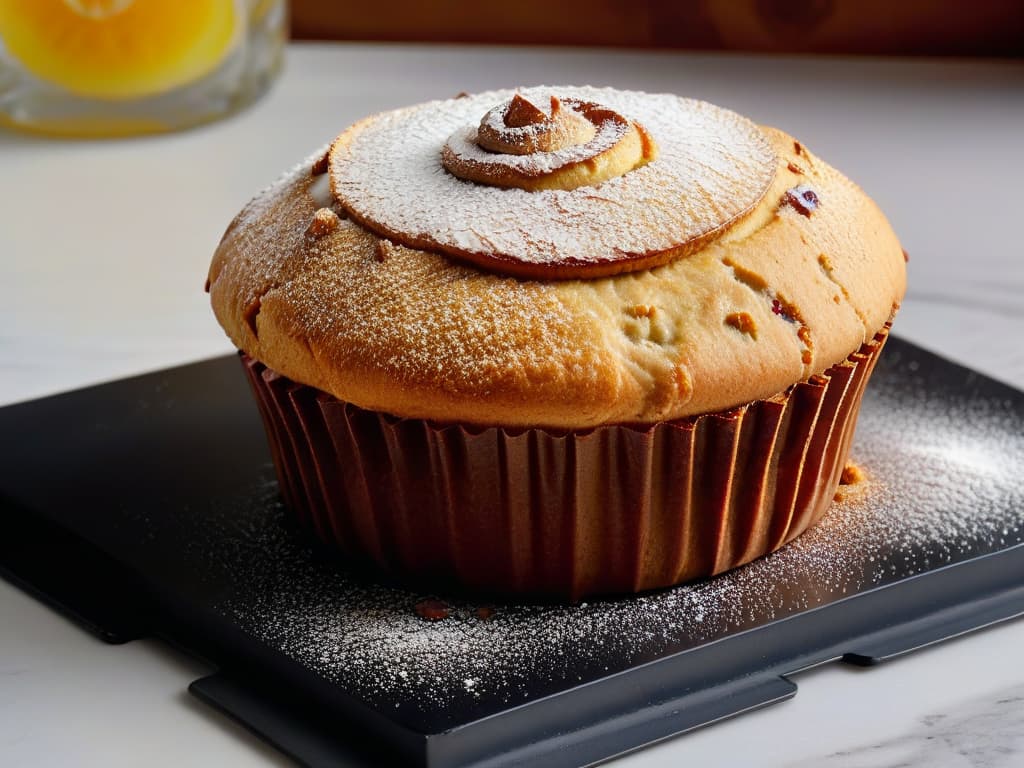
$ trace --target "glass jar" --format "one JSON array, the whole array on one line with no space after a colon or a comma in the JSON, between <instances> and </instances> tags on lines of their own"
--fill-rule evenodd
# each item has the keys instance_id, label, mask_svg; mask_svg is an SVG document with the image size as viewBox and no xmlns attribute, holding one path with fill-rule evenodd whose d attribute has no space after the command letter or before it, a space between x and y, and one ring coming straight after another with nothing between
<instances>
[{"instance_id":1,"label":"glass jar","mask_svg":"<svg viewBox=\"0 0 1024 768\"><path fill-rule=\"evenodd\" d=\"M0 124L39 133L74 136L115 136L172 131L216 119L244 107L264 91L280 67L287 30L286 0L0 0Z\"/></svg>"}]
</instances>

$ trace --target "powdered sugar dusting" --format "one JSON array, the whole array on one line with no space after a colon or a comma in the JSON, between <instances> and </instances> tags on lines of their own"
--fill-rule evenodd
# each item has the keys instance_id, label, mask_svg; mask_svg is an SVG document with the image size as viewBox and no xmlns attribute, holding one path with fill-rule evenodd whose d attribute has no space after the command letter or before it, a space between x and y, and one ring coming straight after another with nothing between
<instances>
[{"instance_id":1,"label":"powdered sugar dusting","mask_svg":"<svg viewBox=\"0 0 1024 768\"><path fill-rule=\"evenodd\" d=\"M612 148L628 132L629 124L625 119L606 119L594 127L594 135L587 141L552 151L540 151L519 155L502 153L497 155L478 145L478 128L470 126L457 130L447 141L447 145L460 159L483 166L502 166L535 175L546 174L595 156ZM503 105L488 111L481 124L504 142L510 144L521 144L530 136L535 142L538 134L558 129L551 122L530 124L522 126L506 126L503 121L505 111ZM580 103L576 99L564 99L560 101L564 109L571 109ZM550 118L552 112L548 98L548 108L538 108Z\"/></svg>"},{"instance_id":2,"label":"powdered sugar dusting","mask_svg":"<svg viewBox=\"0 0 1024 768\"><path fill-rule=\"evenodd\" d=\"M232 256L215 262L213 293L230 284L243 287L246 295L230 300L241 308L259 303L262 322L270 315L291 335L308 340L312 346L337 352L336 367L385 372L402 386L434 387L484 396L495 389L495 380L531 380L539 402L565 400L568 382L597 376L606 365L606 352L594 340L576 332L574 315L560 296L557 284L500 278L430 254L386 243L349 220L341 220L329 236L311 242L306 234L320 203L309 191L323 176L311 181L301 165L270 193L257 197L242 212L226 236L223 252ZM276 360L268 360L276 370L313 386L330 391L329 381L308 380ZM235 343L256 357L259 351L240 337Z\"/></svg>"},{"instance_id":3,"label":"powdered sugar dusting","mask_svg":"<svg viewBox=\"0 0 1024 768\"><path fill-rule=\"evenodd\" d=\"M550 123L543 122L531 123L524 125L507 125L507 118L508 111L513 102L509 101L491 108L484 116L481 121L481 125L505 141L511 143L517 143L525 138L550 129ZM527 103L550 120L554 116L553 99L546 99L537 104Z\"/></svg>"},{"instance_id":4,"label":"powdered sugar dusting","mask_svg":"<svg viewBox=\"0 0 1024 768\"><path fill-rule=\"evenodd\" d=\"M534 191L490 187L460 180L443 170L440 154L447 139L458 130L471 130L491 107L512 97L512 91L492 92L385 113L359 125L332 153L331 172L333 191L347 209L371 227L408 236L424 247L459 253L484 253L534 264L607 261L668 250L721 227L757 204L774 177L777 160L764 133L744 117L706 103L670 95L575 87L541 87L518 92L535 103L543 103L552 94L603 104L645 127L660 148L657 160L592 188Z\"/></svg>"},{"instance_id":5,"label":"powdered sugar dusting","mask_svg":"<svg viewBox=\"0 0 1024 768\"><path fill-rule=\"evenodd\" d=\"M961 398L955 393L936 394L934 383L897 359L886 374L884 355L864 405L853 454L870 478L863 487L853 487L817 527L778 553L710 581L635 597L594 600L574 606L492 604L440 595L450 608L448 618L428 623L414 609L427 595L373 584L338 569L306 548L302 539L283 525L272 482L248 513L249 530L217 554L230 568L238 589L219 609L249 633L377 708L405 707L442 717L450 707L474 707L483 714L777 619L928 570L1024 541L1024 486L1016 473L1024 461L1024 406L1004 396Z\"/></svg>"},{"instance_id":6,"label":"powdered sugar dusting","mask_svg":"<svg viewBox=\"0 0 1024 768\"><path fill-rule=\"evenodd\" d=\"M501 164L504 155L518 156L536 154L540 160L547 154L592 142L603 123L612 122L619 125L610 142L591 146L594 152L608 150L631 130L629 122L621 115L598 105L585 103L575 99L560 99L552 95L545 107L537 107L517 93L510 101L497 105L485 114L473 138L475 145L496 155L490 159L507 172L511 166ZM454 151L450 138L443 152L443 164L453 174L464 179L488 183L488 179L482 179L459 172L468 162ZM518 173L535 179L542 174L535 170L531 173L528 169ZM496 186L519 186L525 189L534 188L528 185L497 183ZM566 189L581 185L575 183L570 186L554 184L547 187ZM620 175L628 169L621 167L619 172L610 175ZM593 178L589 183L596 185L600 180ZM501 182L501 178L489 180Z\"/></svg>"},{"instance_id":7,"label":"powdered sugar dusting","mask_svg":"<svg viewBox=\"0 0 1024 768\"><path fill-rule=\"evenodd\" d=\"M607 121L598 128L594 138L585 143L550 152L538 152L522 155L500 154L500 165L522 171L538 174L550 173L559 169L594 156L614 146L627 130L627 124ZM497 165L495 154L480 147L476 142L477 130L471 126L456 131L448 140L448 145L460 159L484 166Z\"/></svg>"}]
</instances>

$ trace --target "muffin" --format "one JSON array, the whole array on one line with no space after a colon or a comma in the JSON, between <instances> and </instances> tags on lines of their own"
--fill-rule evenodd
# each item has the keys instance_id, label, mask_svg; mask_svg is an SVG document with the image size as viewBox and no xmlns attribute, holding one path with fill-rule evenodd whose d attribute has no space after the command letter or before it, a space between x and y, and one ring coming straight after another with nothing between
<instances>
[{"instance_id":1,"label":"muffin","mask_svg":"<svg viewBox=\"0 0 1024 768\"><path fill-rule=\"evenodd\" d=\"M862 191L789 135L707 103L670 95L581 87L541 87L457 97L366 117L255 198L231 223L213 257L208 283L215 315L242 354L266 429L286 505L316 536L350 560L423 585L573 599L596 593L635 592L716 574L774 551L818 521L835 494L848 454L862 392L905 289L905 257L885 217Z\"/></svg>"}]
</instances>

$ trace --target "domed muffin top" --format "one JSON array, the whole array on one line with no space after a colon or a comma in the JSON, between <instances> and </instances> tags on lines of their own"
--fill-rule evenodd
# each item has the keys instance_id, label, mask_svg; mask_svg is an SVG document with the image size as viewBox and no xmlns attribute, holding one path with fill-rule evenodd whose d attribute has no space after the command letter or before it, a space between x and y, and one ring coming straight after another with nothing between
<instances>
[{"instance_id":1,"label":"domed muffin top","mask_svg":"<svg viewBox=\"0 0 1024 768\"><path fill-rule=\"evenodd\" d=\"M643 423L720 410L767 398L843 360L889 321L905 291L905 265L901 247L883 215L862 191L788 135L705 103L670 96L587 88L547 87L480 94L385 113L363 120L252 201L232 222L214 256L209 281L214 312L237 346L275 370L359 406L400 416L477 424L580 429L607 423Z\"/></svg>"}]
</instances>

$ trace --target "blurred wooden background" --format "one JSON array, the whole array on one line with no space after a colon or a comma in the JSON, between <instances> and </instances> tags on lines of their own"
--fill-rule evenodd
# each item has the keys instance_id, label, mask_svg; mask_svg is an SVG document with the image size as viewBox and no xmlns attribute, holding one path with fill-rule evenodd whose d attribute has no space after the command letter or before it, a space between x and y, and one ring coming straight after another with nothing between
<instances>
[{"instance_id":1,"label":"blurred wooden background","mask_svg":"<svg viewBox=\"0 0 1024 768\"><path fill-rule=\"evenodd\" d=\"M652 0L467 0L352 2L333 0L291 0L293 37L309 39L367 40L611 46L855 54L1024 56L1024 0L679 0L675 2Z\"/></svg>"}]
</instances>

